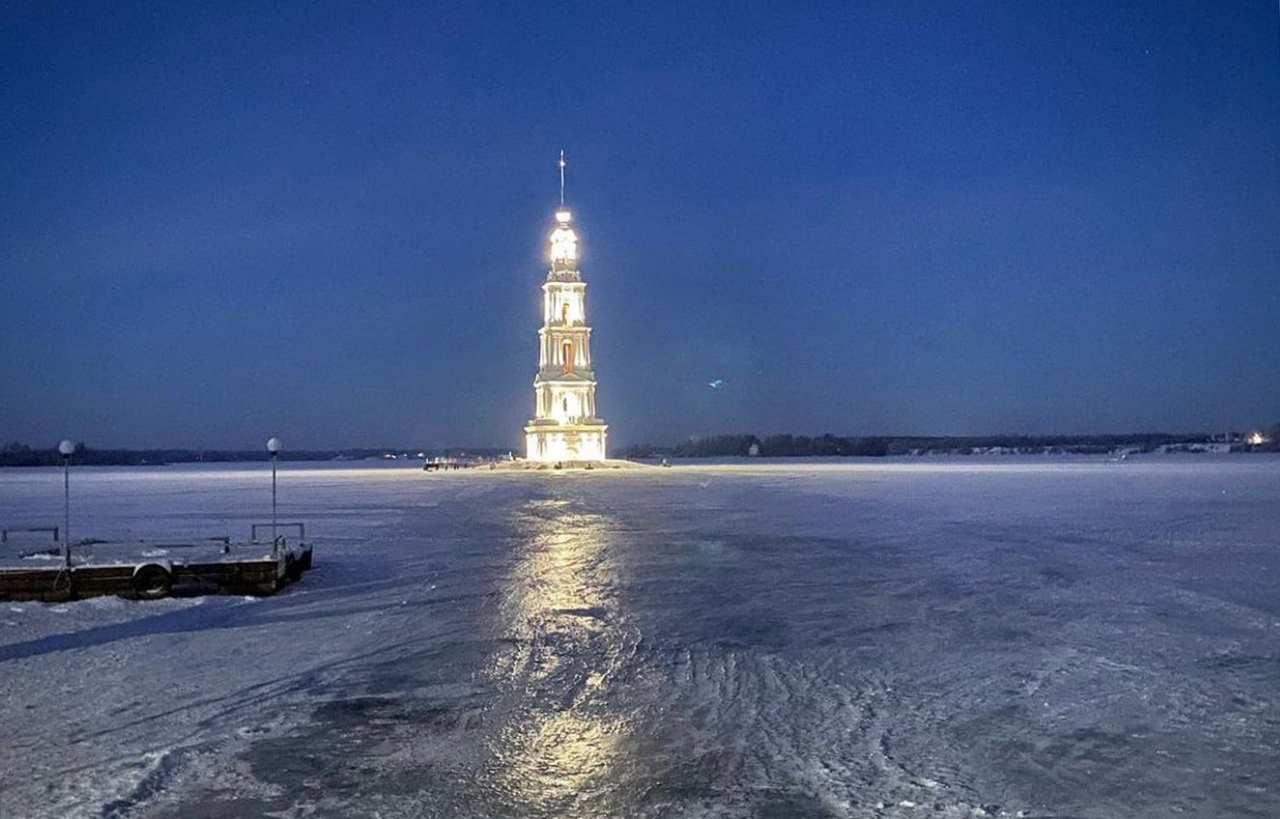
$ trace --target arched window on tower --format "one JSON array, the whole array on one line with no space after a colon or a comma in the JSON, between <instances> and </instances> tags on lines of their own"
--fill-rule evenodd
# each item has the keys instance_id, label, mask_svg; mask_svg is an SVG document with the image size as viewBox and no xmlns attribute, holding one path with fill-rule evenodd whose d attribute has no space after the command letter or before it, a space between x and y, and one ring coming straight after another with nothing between
<instances>
[{"instance_id":1,"label":"arched window on tower","mask_svg":"<svg viewBox=\"0 0 1280 819\"><path fill-rule=\"evenodd\" d=\"M569 324L570 308L569 303L566 301L562 303L561 318L562 323Z\"/></svg>"},{"instance_id":2,"label":"arched window on tower","mask_svg":"<svg viewBox=\"0 0 1280 819\"><path fill-rule=\"evenodd\" d=\"M560 419L562 423L575 423L579 421L583 415L583 409L581 397L575 393L571 392L566 394L562 397L561 410L561 415Z\"/></svg>"},{"instance_id":3,"label":"arched window on tower","mask_svg":"<svg viewBox=\"0 0 1280 819\"><path fill-rule=\"evenodd\" d=\"M562 352L563 354L563 365L566 372L572 372L574 365L574 355L573 342L567 339L563 344Z\"/></svg>"}]
</instances>

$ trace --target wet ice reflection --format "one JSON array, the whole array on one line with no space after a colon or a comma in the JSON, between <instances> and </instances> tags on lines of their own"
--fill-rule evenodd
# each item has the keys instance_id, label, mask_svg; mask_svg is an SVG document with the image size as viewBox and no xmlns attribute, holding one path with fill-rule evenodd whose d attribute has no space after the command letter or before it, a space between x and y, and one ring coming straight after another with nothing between
<instances>
[{"instance_id":1,"label":"wet ice reflection","mask_svg":"<svg viewBox=\"0 0 1280 819\"><path fill-rule=\"evenodd\" d=\"M617 598L618 564L612 559L613 536L609 519L602 515L583 511L565 500L545 499L528 502L518 516L519 537L516 559L505 584L500 626L504 646L492 656L487 674L510 701L506 721L490 747L503 800L528 813L559 814L570 808L606 799L617 783L628 722L609 707L604 695L612 671L634 652L636 639Z\"/></svg>"},{"instance_id":2,"label":"wet ice reflection","mask_svg":"<svg viewBox=\"0 0 1280 819\"><path fill-rule=\"evenodd\" d=\"M500 767L504 794L514 807L527 809L530 814L566 815L574 808L581 808L606 798L618 783L614 768L620 765L624 726L623 722L570 711L565 713L519 715L519 723L510 725L508 733L494 752Z\"/></svg>"},{"instance_id":3,"label":"wet ice reflection","mask_svg":"<svg viewBox=\"0 0 1280 819\"><path fill-rule=\"evenodd\" d=\"M601 515L574 511L566 500L530 501L517 519L521 537L518 561L508 581L504 615L508 636L526 640L564 634L582 636L582 632L597 633L604 631L604 620L613 601L611 567L606 553L610 535L605 519Z\"/></svg>"}]
</instances>

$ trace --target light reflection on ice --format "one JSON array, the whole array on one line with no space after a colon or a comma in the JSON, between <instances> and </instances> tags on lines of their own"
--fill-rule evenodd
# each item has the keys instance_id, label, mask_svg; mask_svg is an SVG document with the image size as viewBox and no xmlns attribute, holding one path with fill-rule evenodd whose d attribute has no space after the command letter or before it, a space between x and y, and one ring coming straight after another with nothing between
<instances>
[{"instance_id":1,"label":"light reflection on ice","mask_svg":"<svg viewBox=\"0 0 1280 819\"><path fill-rule=\"evenodd\" d=\"M489 674L496 685L515 697L516 706L490 748L500 783L495 786L515 805L527 806L531 812L553 814L579 799L588 799L617 779L608 769L617 762L627 729L624 720L599 716L593 700L628 640L625 618L613 589L616 567L607 556L612 544L609 520L602 515L575 511L567 501L556 499L529 500L518 516L519 558L504 585L503 626L513 646L495 655Z\"/></svg>"},{"instance_id":2,"label":"light reflection on ice","mask_svg":"<svg viewBox=\"0 0 1280 819\"><path fill-rule=\"evenodd\" d=\"M517 725L513 724L492 753L499 766L496 775L502 779L497 789L504 792L512 806L525 806L532 815L556 815L580 800L590 801L619 778L609 769L618 763L625 727L622 720L606 720L589 714L570 712L532 715Z\"/></svg>"}]
</instances>

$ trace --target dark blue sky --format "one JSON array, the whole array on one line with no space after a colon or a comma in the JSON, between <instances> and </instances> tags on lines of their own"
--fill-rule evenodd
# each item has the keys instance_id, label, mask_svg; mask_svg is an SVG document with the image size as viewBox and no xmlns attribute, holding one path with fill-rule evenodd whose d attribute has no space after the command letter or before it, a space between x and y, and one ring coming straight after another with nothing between
<instances>
[{"instance_id":1,"label":"dark blue sky","mask_svg":"<svg viewBox=\"0 0 1280 819\"><path fill-rule=\"evenodd\" d=\"M582 239L601 407L615 445L729 431L871 434L1054 433L1242 428L1280 421L1280 25L1275 1L725 3L31 3L0 10L0 438L47 446L68 435L96 446L258 447L272 433L294 447L518 444L531 404L546 236L557 195L556 151L569 152L568 192Z\"/></svg>"}]
</instances>

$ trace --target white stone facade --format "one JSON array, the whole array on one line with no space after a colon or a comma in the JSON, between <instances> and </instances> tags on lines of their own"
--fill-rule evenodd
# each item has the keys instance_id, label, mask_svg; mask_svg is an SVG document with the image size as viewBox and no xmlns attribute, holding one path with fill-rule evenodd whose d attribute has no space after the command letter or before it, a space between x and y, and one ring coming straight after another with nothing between
<instances>
[{"instance_id":1,"label":"white stone facade","mask_svg":"<svg viewBox=\"0 0 1280 819\"><path fill-rule=\"evenodd\" d=\"M607 426L596 414L595 392L596 384L590 345L591 328L586 324L585 288L577 267L577 237L571 225L572 217L568 209L562 206L556 212L556 226L550 237L551 266L543 287L543 324L539 332L539 370L534 380L535 414L525 427L527 460L541 462L601 461L605 459Z\"/></svg>"}]
</instances>

